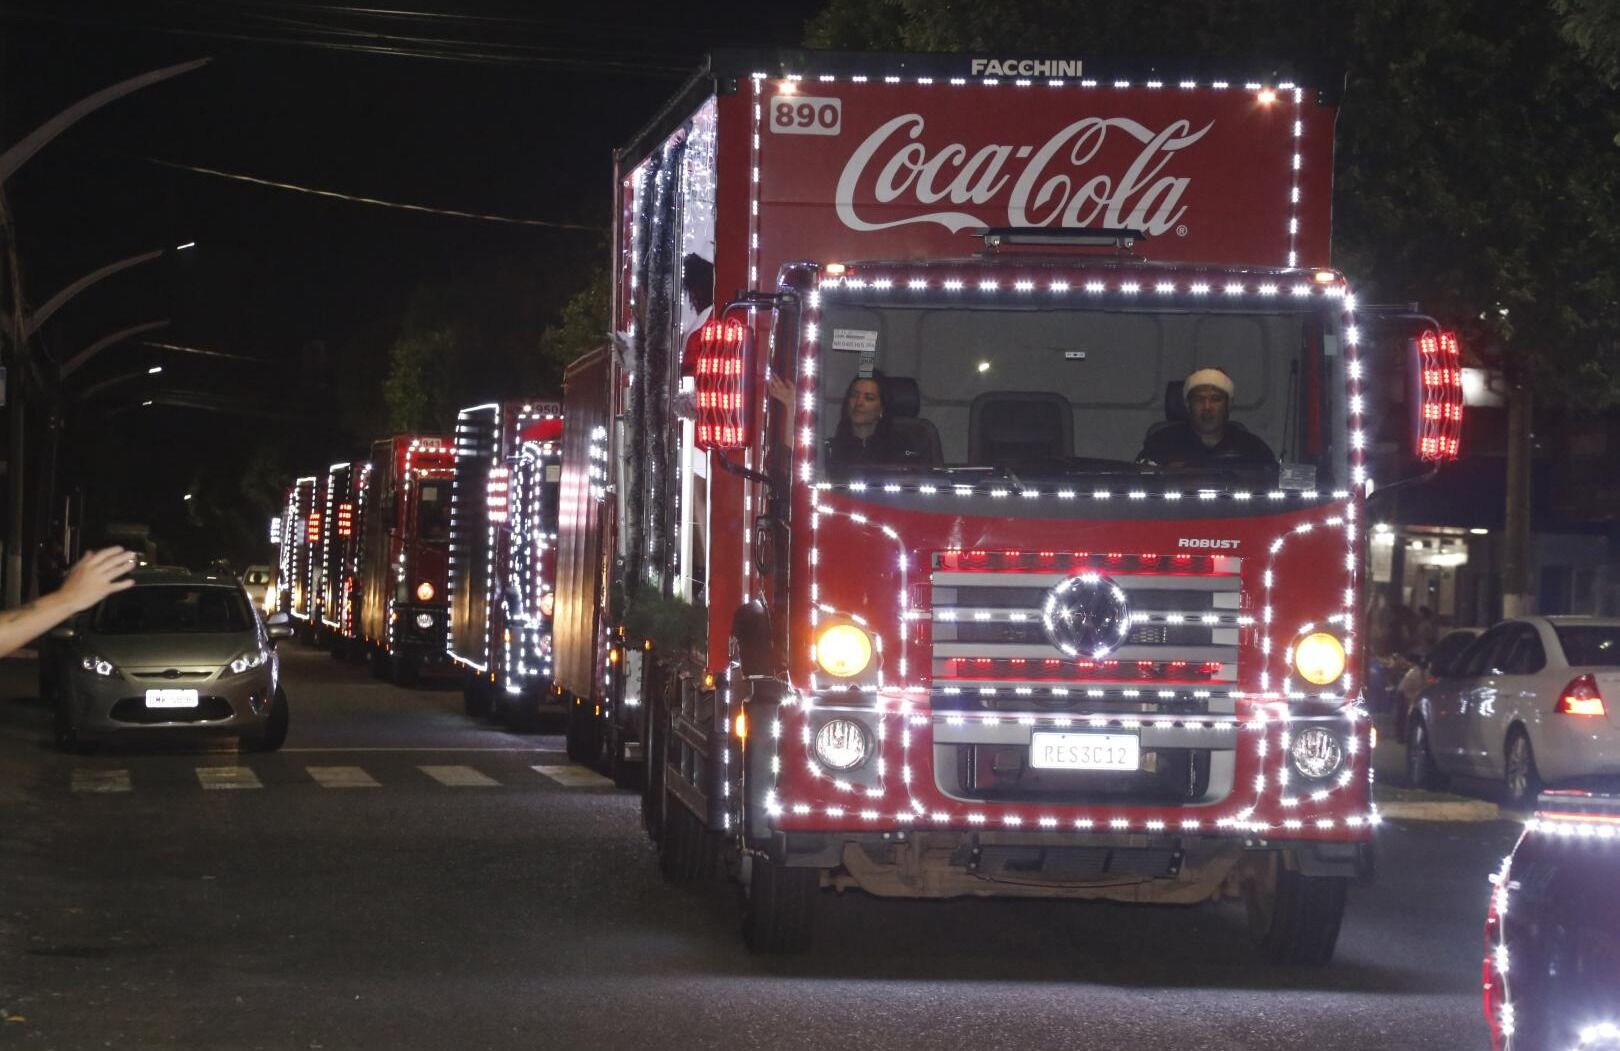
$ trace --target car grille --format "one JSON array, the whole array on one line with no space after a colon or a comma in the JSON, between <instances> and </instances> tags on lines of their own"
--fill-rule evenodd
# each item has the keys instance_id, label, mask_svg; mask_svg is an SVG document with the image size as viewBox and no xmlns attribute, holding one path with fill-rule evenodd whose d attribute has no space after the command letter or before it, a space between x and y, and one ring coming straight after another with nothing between
<instances>
[{"instance_id":1,"label":"car grille","mask_svg":"<svg viewBox=\"0 0 1620 1051\"><path fill-rule=\"evenodd\" d=\"M138 725L217 722L231 718L234 713L231 704L226 698L217 696L200 697L198 706L194 708L147 708L144 697L133 697L120 699L112 706L110 717L115 721Z\"/></svg>"}]
</instances>

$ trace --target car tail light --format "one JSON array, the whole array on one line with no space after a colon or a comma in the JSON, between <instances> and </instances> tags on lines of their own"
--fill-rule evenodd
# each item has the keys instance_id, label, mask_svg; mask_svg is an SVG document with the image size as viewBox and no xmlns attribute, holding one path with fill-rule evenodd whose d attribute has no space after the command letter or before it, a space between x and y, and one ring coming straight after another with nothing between
<instances>
[{"instance_id":1,"label":"car tail light","mask_svg":"<svg viewBox=\"0 0 1620 1051\"><path fill-rule=\"evenodd\" d=\"M1605 704L1594 677L1590 674L1585 674L1571 681L1564 689L1555 709L1555 713L1582 716L1594 716L1601 717L1606 714Z\"/></svg>"}]
</instances>

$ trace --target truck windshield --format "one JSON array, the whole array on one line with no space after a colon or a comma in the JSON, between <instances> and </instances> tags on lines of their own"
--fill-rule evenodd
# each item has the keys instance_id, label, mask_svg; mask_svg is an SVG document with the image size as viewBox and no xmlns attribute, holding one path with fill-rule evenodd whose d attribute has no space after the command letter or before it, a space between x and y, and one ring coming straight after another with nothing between
<instances>
[{"instance_id":1,"label":"truck windshield","mask_svg":"<svg viewBox=\"0 0 1620 1051\"><path fill-rule=\"evenodd\" d=\"M450 533L450 481L421 481L418 486L415 504L416 512L416 535L419 540L430 542L448 542Z\"/></svg>"},{"instance_id":2,"label":"truck windshield","mask_svg":"<svg viewBox=\"0 0 1620 1051\"><path fill-rule=\"evenodd\" d=\"M1168 474L1191 484L1331 488L1343 478L1346 387L1334 314L1318 306L1256 311L1050 309L873 305L842 301L826 304L819 325L818 455L827 478L839 482L857 469L1003 474L1014 478ZM1211 380L1216 390L1229 383L1223 420L1218 406L1195 418L1183 389L1186 379Z\"/></svg>"}]
</instances>

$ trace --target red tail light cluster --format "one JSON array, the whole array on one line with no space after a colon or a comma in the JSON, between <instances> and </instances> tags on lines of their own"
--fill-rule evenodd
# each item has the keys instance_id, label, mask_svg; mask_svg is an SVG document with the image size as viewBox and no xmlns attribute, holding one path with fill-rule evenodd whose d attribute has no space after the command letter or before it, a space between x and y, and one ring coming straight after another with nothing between
<instances>
[{"instance_id":1,"label":"red tail light cluster","mask_svg":"<svg viewBox=\"0 0 1620 1051\"><path fill-rule=\"evenodd\" d=\"M351 537L353 530L353 504L346 502L340 504L337 510L337 532L340 537Z\"/></svg>"},{"instance_id":2,"label":"red tail light cluster","mask_svg":"<svg viewBox=\"0 0 1620 1051\"><path fill-rule=\"evenodd\" d=\"M696 350L693 366L696 383L697 410L695 436L697 446L706 449L730 449L743 447L747 444L748 420L747 379L744 356L747 329L742 322L734 319L710 320L694 335Z\"/></svg>"},{"instance_id":3,"label":"red tail light cluster","mask_svg":"<svg viewBox=\"0 0 1620 1051\"><path fill-rule=\"evenodd\" d=\"M510 469L505 467L494 467L490 469L487 484L487 503L489 520L493 523L503 523L507 521L509 512L509 489Z\"/></svg>"},{"instance_id":4,"label":"red tail light cluster","mask_svg":"<svg viewBox=\"0 0 1620 1051\"><path fill-rule=\"evenodd\" d=\"M1593 675L1585 674L1574 679L1565 687L1555 708L1555 713L1578 716L1601 717L1606 716L1606 709L1603 698Z\"/></svg>"},{"instance_id":5,"label":"red tail light cluster","mask_svg":"<svg viewBox=\"0 0 1620 1051\"><path fill-rule=\"evenodd\" d=\"M311 513L307 520L306 531L306 539L309 544L316 544L320 542L321 534L321 522L322 516L320 512L316 511Z\"/></svg>"},{"instance_id":6,"label":"red tail light cluster","mask_svg":"<svg viewBox=\"0 0 1620 1051\"><path fill-rule=\"evenodd\" d=\"M1421 460L1433 462L1453 461L1459 457L1464 402L1460 345L1454 332L1429 332L1422 333L1418 343L1421 373L1421 395L1419 405L1418 451Z\"/></svg>"}]
</instances>

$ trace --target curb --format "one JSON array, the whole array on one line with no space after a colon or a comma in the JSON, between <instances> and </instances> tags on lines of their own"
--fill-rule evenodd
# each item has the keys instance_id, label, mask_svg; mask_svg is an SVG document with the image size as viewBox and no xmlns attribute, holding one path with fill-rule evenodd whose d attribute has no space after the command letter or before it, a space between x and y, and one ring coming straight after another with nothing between
<instances>
[{"instance_id":1,"label":"curb","mask_svg":"<svg viewBox=\"0 0 1620 1051\"><path fill-rule=\"evenodd\" d=\"M1396 801L1377 803L1377 813L1385 819L1442 822L1482 822L1503 820L1504 816L1498 804L1481 800L1458 799L1454 801Z\"/></svg>"}]
</instances>

